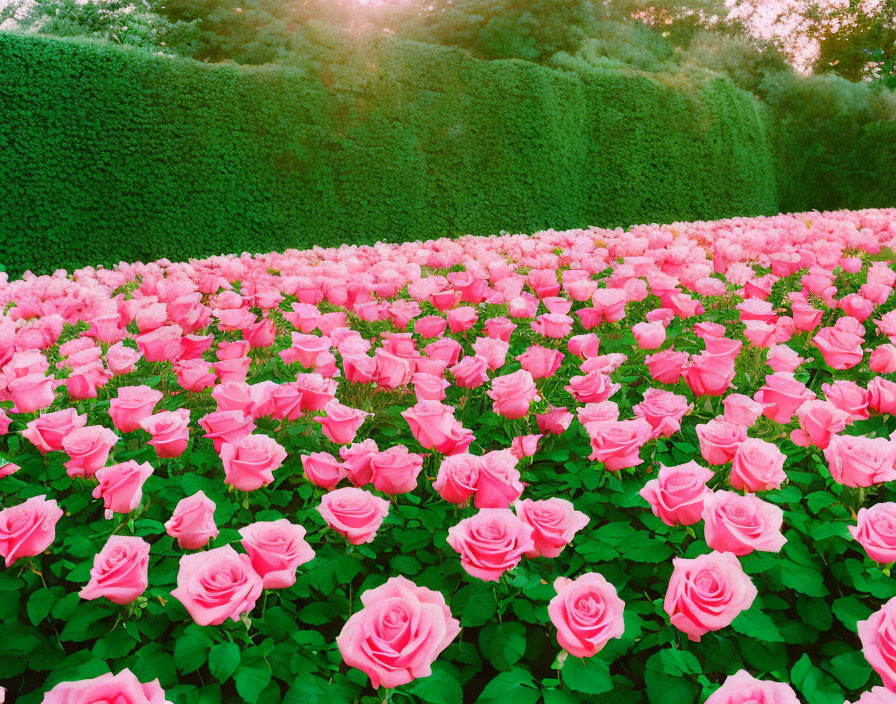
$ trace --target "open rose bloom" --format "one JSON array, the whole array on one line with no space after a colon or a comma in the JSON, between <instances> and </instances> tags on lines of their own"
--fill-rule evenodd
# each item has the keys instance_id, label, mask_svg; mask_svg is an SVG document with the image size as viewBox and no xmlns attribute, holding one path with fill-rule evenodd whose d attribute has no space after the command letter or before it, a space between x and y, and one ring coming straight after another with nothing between
<instances>
[{"instance_id":1,"label":"open rose bloom","mask_svg":"<svg viewBox=\"0 0 896 704\"><path fill-rule=\"evenodd\" d=\"M733 704L896 704L896 398L896 210L845 211L444 239L127 263L11 278L0 271L0 618L5 645L0 675L9 700L66 704L158 704L184 702L375 701L389 688L395 702L526 700ZM346 125L337 148L377 158L376 139ZM224 76L252 112L251 69L235 68ZM727 148L710 112L685 117ZM863 126L885 156L890 121ZM371 107L349 100L332 114L335 125ZM517 91L501 104L509 119L533 96ZM570 87L563 59L544 90ZM312 169L303 143L281 157ZM370 56L370 75L398 59ZM563 179L570 169L559 167L532 179ZM284 91L285 100L311 105L302 92ZM242 131L264 133L274 114ZM655 85L658 97L678 88Z\"/></svg>"}]
</instances>

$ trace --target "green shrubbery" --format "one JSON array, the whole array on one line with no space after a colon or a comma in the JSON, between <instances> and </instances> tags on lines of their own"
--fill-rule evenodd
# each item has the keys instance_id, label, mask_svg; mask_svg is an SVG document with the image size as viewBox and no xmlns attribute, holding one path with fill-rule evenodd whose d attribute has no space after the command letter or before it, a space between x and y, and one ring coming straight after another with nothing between
<instances>
[{"instance_id":1,"label":"green shrubbery","mask_svg":"<svg viewBox=\"0 0 896 704\"><path fill-rule=\"evenodd\" d=\"M409 42L379 41L357 49L345 61L312 74L300 68L213 66L72 40L65 41L0 34L0 102L6 118L0 126L0 168L9 175L0 188L0 259L14 273L138 259L184 259L192 255L489 232L692 219L770 213L779 210L769 140L754 99L717 74L690 68L670 77L596 66L572 72L521 61L478 61L459 50Z\"/></svg>"}]
</instances>

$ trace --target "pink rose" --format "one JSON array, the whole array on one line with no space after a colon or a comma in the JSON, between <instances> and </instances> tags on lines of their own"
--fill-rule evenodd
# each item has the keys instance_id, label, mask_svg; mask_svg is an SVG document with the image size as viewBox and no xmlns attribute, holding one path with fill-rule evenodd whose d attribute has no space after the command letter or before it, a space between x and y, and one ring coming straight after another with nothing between
<instances>
[{"instance_id":1,"label":"pink rose","mask_svg":"<svg viewBox=\"0 0 896 704\"><path fill-rule=\"evenodd\" d=\"M96 425L77 428L63 439L63 448L70 458L65 464L68 475L72 477L77 476L92 476L106 463L111 449L120 439L111 429Z\"/></svg>"},{"instance_id":2,"label":"pink rose","mask_svg":"<svg viewBox=\"0 0 896 704\"><path fill-rule=\"evenodd\" d=\"M120 341L110 347L106 352L105 357L106 367L116 376L130 373L135 369L138 361L142 358L142 354L138 351L129 347L124 346Z\"/></svg>"},{"instance_id":3,"label":"pink rose","mask_svg":"<svg viewBox=\"0 0 896 704\"><path fill-rule=\"evenodd\" d=\"M476 323L478 319L478 315L475 308L468 306L464 306L446 311L446 316L449 328L453 334L459 332L471 329Z\"/></svg>"},{"instance_id":4,"label":"pink rose","mask_svg":"<svg viewBox=\"0 0 896 704\"><path fill-rule=\"evenodd\" d=\"M247 341L252 349L258 349L272 346L275 342L277 331L274 321L268 318L264 318L256 323L246 326L242 331L243 338Z\"/></svg>"},{"instance_id":5,"label":"pink rose","mask_svg":"<svg viewBox=\"0 0 896 704\"><path fill-rule=\"evenodd\" d=\"M854 382L843 380L837 380L829 384L822 384L822 389L827 400L838 408L849 413L851 421L868 419L868 395L866 390Z\"/></svg>"},{"instance_id":6,"label":"pink rose","mask_svg":"<svg viewBox=\"0 0 896 704\"><path fill-rule=\"evenodd\" d=\"M511 444L511 451L517 459L534 456L538 449L538 442L543 436L540 434L528 434L530 435L519 436L512 439Z\"/></svg>"},{"instance_id":7,"label":"pink rose","mask_svg":"<svg viewBox=\"0 0 896 704\"><path fill-rule=\"evenodd\" d=\"M795 379L792 373L782 372L777 372L766 376L765 385L756 392L754 399L765 406L763 414L776 423L787 424L792 420L793 416L803 403L815 399L815 394L802 383Z\"/></svg>"},{"instance_id":8,"label":"pink rose","mask_svg":"<svg viewBox=\"0 0 896 704\"><path fill-rule=\"evenodd\" d=\"M797 329L804 332L808 332L818 327L822 319L823 311L816 309L805 303L794 301L791 305L792 316Z\"/></svg>"},{"instance_id":9,"label":"pink rose","mask_svg":"<svg viewBox=\"0 0 896 704\"><path fill-rule=\"evenodd\" d=\"M371 686L391 688L406 684L418 678L427 677L432 673L431 666L440 653L453 641L460 631L459 621L453 617L441 593L419 586L401 576L390 578L384 585L366 591L361 595L362 609L351 616L336 639L338 647L346 664L361 670L370 677Z\"/></svg>"},{"instance_id":10,"label":"pink rose","mask_svg":"<svg viewBox=\"0 0 896 704\"><path fill-rule=\"evenodd\" d=\"M552 339L560 339L568 336L575 321L573 317L560 313L549 313L538 316L534 322L530 323L531 330L538 335Z\"/></svg>"},{"instance_id":11,"label":"pink rose","mask_svg":"<svg viewBox=\"0 0 896 704\"><path fill-rule=\"evenodd\" d=\"M516 360L520 362L522 369L530 373L534 379L545 378L551 377L559 368L564 357L562 352L537 345L532 345L523 353L517 356Z\"/></svg>"},{"instance_id":12,"label":"pink rose","mask_svg":"<svg viewBox=\"0 0 896 704\"><path fill-rule=\"evenodd\" d=\"M417 485L417 478L422 468L423 459L421 455L409 452L405 446L398 445L381 452L371 458L370 464L372 475L372 481L376 489L390 495L398 495L413 491Z\"/></svg>"},{"instance_id":13,"label":"pink rose","mask_svg":"<svg viewBox=\"0 0 896 704\"><path fill-rule=\"evenodd\" d=\"M655 350L662 346L666 339L666 328L662 321L657 321L653 322L640 322L635 324L632 328L632 332L639 348L643 350Z\"/></svg>"},{"instance_id":14,"label":"pink rose","mask_svg":"<svg viewBox=\"0 0 896 704\"><path fill-rule=\"evenodd\" d=\"M472 346L475 355L481 357L486 360L489 369L493 371L504 366L509 347L509 343L498 339L487 337L480 337L475 340Z\"/></svg>"},{"instance_id":15,"label":"pink rose","mask_svg":"<svg viewBox=\"0 0 896 704\"><path fill-rule=\"evenodd\" d=\"M862 360L864 353L862 349L863 338L850 330L835 326L823 328L813 337L813 343L820 351L826 363L831 367L838 370L849 369L859 364Z\"/></svg>"},{"instance_id":16,"label":"pink rose","mask_svg":"<svg viewBox=\"0 0 896 704\"><path fill-rule=\"evenodd\" d=\"M762 414L764 408L762 404L757 402L748 396L741 394L730 394L723 399L724 413L724 420L730 423L751 427Z\"/></svg>"},{"instance_id":17,"label":"pink rose","mask_svg":"<svg viewBox=\"0 0 896 704\"><path fill-rule=\"evenodd\" d=\"M253 523L240 529L241 543L249 557L254 570L262 579L264 588L269 589L287 588L295 584L297 567L314 559L315 553L305 539L306 530L301 526L290 523L286 518L273 521L262 521Z\"/></svg>"},{"instance_id":18,"label":"pink rose","mask_svg":"<svg viewBox=\"0 0 896 704\"><path fill-rule=\"evenodd\" d=\"M508 508L522 493L524 486L520 480L520 472L516 468L518 461L510 449L489 452L479 458L480 467L474 504L477 508Z\"/></svg>"},{"instance_id":19,"label":"pink rose","mask_svg":"<svg viewBox=\"0 0 896 704\"><path fill-rule=\"evenodd\" d=\"M896 691L896 596L887 602L867 619L857 623L858 634L862 645L863 654L870 665L881 677L886 688L891 691Z\"/></svg>"},{"instance_id":20,"label":"pink rose","mask_svg":"<svg viewBox=\"0 0 896 704\"><path fill-rule=\"evenodd\" d=\"M832 478L839 483L851 487L868 487L896 479L896 470L893 465L896 460L896 444L888 438L874 438L859 436L833 435L824 451Z\"/></svg>"},{"instance_id":21,"label":"pink rose","mask_svg":"<svg viewBox=\"0 0 896 704\"><path fill-rule=\"evenodd\" d=\"M870 691L864 692L854 704L896 704L896 693L890 691L883 687L873 687Z\"/></svg>"},{"instance_id":22,"label":"pink rose","mask_svg":"<svg viewBox=\"0 0 896 704\"><path fill-rule=\"evenodd\" d=\"M642 401L636 405L632 409L636 416L648 422L653 430L652 435L654 439L661 437L670 437L681 429L681 420L693 407L684 396L660 389L648 388L644 392Z\"/></svg>"},{"instance_id":23,"label":"pink rose","mask_svg":"<svg viewBox=\"0 0 896 704\"><path fill-rule=\"evenodd\" d=\"M472 431L466 430L454 416L454 408L443 404L438 401L425 401L419 401L412 407L401 412L402 417L406 420L415 439L426 449L432 449L442 454L452 454L466 450L474 438Z\"/></svg>"},{"instance_id":24,"label":"pink rose","mask_svg":"<svg viewBox=\"0 0 896 704\"><path fill-rule=\"evenodd\" d=\"M91 600L104 597L116 604L123 605L134 601L143 594L148 584L148 569L150 546L143 538L112 535L101 550L95 557L88 584L78 593L82 599Z\"/></svg>"},{"instance_id":25,"label":"pink rose","mask_svg":"<svg viewBox=\"0 0 896 704\"><path fill-rule=\"evenodd\" d=\"M63 439L76 429L86 426L87 414L79 415L73 407L38 416L40 417L27 423L26 429L21 434L43 454L52 451L63 451Z\"/></svg>"},{"instance_id":26,"label":"pink rose","mask_svg":"<svg viewBox=\"0 0 896 704\"><path fill-rule=\"evenodd\" d=\"M551 409L545 413L536 415L536 419L539 431L543 434L552 434L561 435L568 429L575 416L565 407Z\"/></svg>"},{"instance_id":27,"label":"pink rose","mask_svg":"<svg viewBox=\"0 0 896 704\"><path fill-rule=\"evenodd\" d=\"M693 525L701 520L705 496L712 492L705 484L715 475L712 471L699 465L693 461L677 466L661 466L655 479L648 481L638 494L650 504L653 513L668 525Z\"/></svg>"},{"instance_id":28,"label":"pink rose","mask_svg":"<svg viewBox=\"0 0 896 704\"><path fill-rule=\"evenodd\" d=\"M581 359L591 358L598 356L600 347L600 339L594 332L589 334L577 335L569 338L567 346L571 354Z\"/></svg>"},{"instance_id":29,"label":"pink rose","mask_svg":"<svg viewBox=\"0 0 896 704\"><path fill-rule=\"evenodd\" d=\"M891 502L877 503L870 508L860 508L857 517L857 526L847 526L853 538L861 544L871 559L883 564L896 562L896 503Z\"/></svg>"},{"instance_id":30,"label":"pink rose","mask_svg":"<svg viewBox=\"0 0 896 704\"><path fill-rule=\"evenodd\" d=\"M157 679L145 684L141 683L129 669L125 669L116 675L109 673L91 679L59 683L44 696L43 704L95 704L99 702L113 702L117 704L171 704L165 698L165 694Z\"/></svg>"},{"instance_id":31,"label":"pink rose","mask_svg":"<svg viewBox=\"0 0 896 704\"><path fill-rule=\"evenodd\" d=\"M739 556L749 554L755 550L769 552L779 552L787 541L782 534L783 511L779 506L763 501L750 493L744 496L728 491L717 491L704 498L703 518L706 544L712 549L721 552L728 552Z\"/></svg>"},{"instance_id":32,"label":"pink rose","mask_svg":"<svg viewBox=\"0 0 896 704\"><path fill-rule=\"evenodd\" d=\"M487 581L498 581L504 572L515 567L520 561L524 554L534 549L534 543L532 539L533 528L521 520L509 509L482 509L476 514L449 528L447 542L461 557L461 564L464 570L472 576Z\"/></svg>"},{"instance_id":33,"label":"pink rose","mask_svg":"<svg viewBox=\"0 0 896 704\"><path fill-rule=\"evenodd\" d=\"M372 482L372 470L369 461L380 452L375 441L371 439L367 439L362 442L339 448L339 454L348 473L348 480L356 487L361 487Z\"/></svg>"},{"instance_id":34,"label":"pink rose","mask_svg":"<svg viewBox=\"0 0 896 704\"><path fill-rule=\"evenodd\" d=\"M738 446L747 438L747 431L744 426L734 424L717 418L710 420L704 424L696 424L696 431L699 441L701 455L709 465L725 464L733 460Z\"/></svg>"},{"instance_id":35,"label":"pink rose","mask_svg":"<svg viewBox=\"0 0 896 704\"><path fill-rule=\"evenodd\" d=\"M229 544L212 550L184 555L180 559L176 588L170 594L182 603L196 623L201 626L220 625L229 618L236 622L243 614L252 610L263 589L262 578L253 570L250 556L238 554Z\"/></svg>"},{"instance_id":36,"label":"pink rose","mask_svg":"<svg viewBox=\"0 0 896 704\"><path fill-rule=\"evenodd\" d=\"M793 372L803 364L806 360L798 355L794 350L787 346L782 344L778 344L770 349L767 356L766 363L769 366L776 372Z\"/></svg>"},{"instance_id":37,"label":"pink rose","mask_svg":"<svg viewBox=\"0 0 896 704\"><path fill-rule=\"evenodd\" d=\"M189 433L190 411L185 408L180 408L174 411L164 411L150 416L142 420L140 424L142 428L152 436L148 444L152 446L160 458L176 458L183 454L189 444Z\"/></svg>"},{"instance_id":38,"label":"pink rose","mask_svg":"<svg viewBox=\"0 0 896 704\"><path fill-rule=\"evenodd\" d=\"M748 438L738 446L735 454L729 481L733 488L751 492L764 491L780 488L782 482L786 480L787 476L783 469L786 455L778 449L776 445L760 439Z\"/></svg>"},{"instance_id":39,"label":"pink rose","mask_svg":"<svg viewBox=\"0 0 896 704\"><path fill-rule=\"evenodd\" d=\"M671 624L688 635L690 640L697 641L708 632L716 631L728 626L741 612L750 608L758 593L750 578L745 574L737 557L731 553L712 552L692 559L673 558L673 571L664 600L664 610L669 615Z\"/></svg>"},{"instance_id":40,"label":"pink rose","mask_svg":"<svg viewBox=\"0 0 896 704\"><path fill-rule=\"evenodd\" d=\"M42 373L35 373L13 379L8 385L8 391L15 405L11 412L18 413L31 413L48 407L53 403L55 396L53 383L54 377L46 376Z\"/></svg>"},{"instance_id":41,"label":"pink rose","mask_svg":"<svg viewBox=\"0 0 896 704\"><path fill-rule=\"evenodd\" d=\"M162 399L163 395L160 391L155 390L145 385L138 386L119 387L117 397L110 400L109 415L116 428L122 432L129 433L141 428L140 421L152 415L156 404Z\"/></svg>"},{"instance_id":42,"label":"pink rose","mask_svg":"<svg viewBox=\"0 0 896 704\"><path fill-rule=\"evenodd\" d=\"M203 416L199 421L199 425L206 431L204 437L212 439L216 453L220 454L222 447L225 443L236 444L243 438L249 435L256 428L255 424L250 416L246 416L242 411L217 411Z\"/></svg>"},{"instance_id":43,"label":"pink rose","mask_svg":"<svg viewBox=\"0 0 896 704\"><path fill-rule=\"evenodd\" d=\"M225 411L234 410L243 412L246 416L256 417L253 410L254 403L252 397L250 385L245 382L227 382L215 386L212 392L212 396L216 403L216 411Z\"/></svg>"},{"instance_id":44,"label":"pink rose","mask_svg":"<svg viewBox=\"0 0 896 704\"><path fill-rule=\"evenodd\" d=\"M896 383L887 380L880 377L874 377L867 385L869 408L880 414L886 414L891 415L896 414Z\"/></svg>"},{"instance_id":45,"label":"pink rose","mask_svg":"<svg viewBox=\"0 0 896 704\"><path fill-rule=\"evenodd\" d=\"M105 514L107 519L111 519L114 512L125 514L132 512L140 505L143 493L143 485L154 470L151 464L147 462L140 464L133 460L104 467L98 470L95 476L99 483L92 493L93 498L102 498L104 502Z\"/></svg>"},{"instance_id":46,"label":"pink rose","mask_svg":"<svg viewBox=\"0 0 896 704\"><path fill-rule=\"evenodd\" d=\"M484 323L484 327L486 334L490 337L501 339L505 341L509 341L512 333L515 329L518 326L509 319L505 317L489 318Z\"/></svg>"},{"instance_id":47,"label":"pink rose","mask_svg":"<svg viewBox=\"0 0 896 704\"><path fill-rule=\"evenodd\" d=\"M575 376L570 379L569 385L564 388L575 400L584 403L599 403L607 400L621 388L620 384L612 382L609 376L599 371L592 371L583 376Z\"/></svg>"},{"instance_id":48,"label":"pink rose","mask_svg":"<svg viewBox=\"0 0 896 704\"><path fill-rule=\"evenodd\" d=\"M389 511L389 502L365 490L351 487L334 490L324 495L317 510L331 528L354 545L372 542L378 530Z\"/></svg>"},{"instance_id":49,"label":"pink rose","mask_svg":"<svg viewBox=\"0 0 896 704\"><path fill-rule=\"evenodd\" d=\"M36 556L45 551L55 539L56 524L63 514L55 500L47 500L45 494L27 499L24 503L9 507L0 511L0 553L5 559L5 564L8 569L20 558Z\"/></svg>"},{"instance_id":50,"label":"pink rose","mask_svg":"<svg viewBox=\"0 0 896 704\"><path fill-rule=\"evenodd\" d=\"M793 431L792 436L798 432L799 445L808 447L810 444L824 450L828 445L832 436L845 428L850 419L850 414L827 401L813 400L806 402L797 410L797 414L800 430Z\"/></svg>"},{"instance_id":51,"label":"pink rose","mask_svg":"<svg viewBox=\"0 0 896 704\"><path fill-rule=\"evenodd\" d=\"M478 388L488 380L487 369L488 369L486 361L482 358L477 356L467 356L460 362L449 369L455 380L455 385L460 388Z\"/></svg>"},{"instance_id":52,"label":"pink rose","mask_svg":"<svg viewBox=\"0 0 896 704\"><path fill-rule=\"evenodd\" d=\"M477 491L480 473L481 458L467 453L461 453L445 457L440 465L436 479L433 483L433 487L445 501L455 504L466 504Z\"/></svg>"},{"instance_id":53,"label":"pink rose","mask_svg":"<svg viewBox=\"0 0 896 704\"><path fill-rule=\"evenodd\" d=\"M273 472L280 468L287 456L286 450L272 438L264 435L247 435L234 443L226 442L221 446L220 455L225 472L224 482L242 491L254 491L274 481Z\"/></svg>"},{"instance_id":54,"label":"pink rose","mask_svg":"<svg viewBox=\"0 0 896 704\"><path fill-rule=\"evenodd\" d=\"M592 657L603 648L611 638L621 638L625 630L623 614L625 604L618 596L616 588L598 573L589 572L573 580L562 577L556 579L553 585L558 594L552 598L548 606L548 613L552 623L557 630L557 639L560 646L575 657L582 658Z\"/></svg>"},{"instance_id":55,"label":"pink rose","mask_svg":"<svg viewBox=\"0 0 896 704\"><path fill-rule=\"evenodd\" d=\"M211 540L217 538L219 532L214 522L215 503L200 490L194 494L179 501L171 517L165 524L166 533L177 540L179 547L183 549L197 550L203 547Z\"/></svg>"},{"instance_id":56,"label":"pink rose","mask_svg":"<svg viewBox=\"0 0 896 704\"><path fill-rule=\"evenodd\" d=\"M330 491L349 473L346 467L329 453L321 452L313 452L308 455L302 455L301 460L306 478L314 485Z\"/></svg>"},{"instance_id":57,"label":"pink rose","mask_svg":"<svg viewBox=\"0 0 896 704\"><path fill-rule=\"evenodd\" d=\"M137 336L135 340L138 349L147 362L159 362L163 361L174 362L178 360L182 353L181 339L183 331L179 326L169 325L160 327Z\"/></svg>"},{"instance_id":58,"label":"pink rose","mask_svg":"<svg viewBox=\"0 0 896 704\"><path fill-rule=\"evenodd\" d=\"M418 401L440 401L446 398L446 391L451 385L449 381L440 376L418 371L412 377L415 395Z\"/></svg>"},{"instance_id":59,"label":"pink rose","mask_svg":"<svg viewBox=\"0 0 896 704\"><path fill-rule=\"evenodd\" d=\"M707 350L690 359L687 366L682 372L688 386L694 395L719 397L724 395L734 378L735 372L734 359L727 356L710 354ZM720 340L726 338L707 338L711 340Z\"/></svg>"},{"instance_id":60,"label":"pink rose","mask_svg":"<svg viewBox=\"0 0 896 704\"><path fill-rule=\"evenodd\" d=\"M271 393L272 410L271 417L277 420L288 420L292 421L298 419L302 414L302 406L301 406L303 394L295 382L279 384Z\"/></svg>"},{"instance_id":61,"label":"pink rose","mask_svg":"<svg viewBox=\"0 0 896 704\"><path fill-rule=\"evenodd\" d=\"M513 505L518 517L533 528L532 539L535 547L525 555L530 558L543 557L556 558L572 540L577 532L585 528L591 520L586 514L576 510L570 501L556 497L534 501L530 499L516 501Z\"/></svg>"},{"instance_id":62,"label":"pink rose","mask_svg":"<svg viewBox=\"0 0 896 704\"><path fill-rule=\"evenodd\" d=\"M214 385L217 377L210 364L201 358L187 359L176 362L173 367L179 385L186 391L196 393Z\"/></svg>"},{"instance_id":63,"label":"pink rose","mask_svg":"<svg viewBox=\"0 0 896 704\"><path fill-rule=\"evenodd\" d=\"M521 418L528 414L531 402L539 399L536 386L532 374L522 369L507 375L496 377L492 380L491 387L487 394L493 401L493 412L511 420Z\"/></svg>"},{"instance_id":64,"label":"pink rose","mask_svg":"<svg viewBox=\"0 0 896 704\"><path fill-rule=\"evenodd\" d=\"M411 360L391 353L384 348L377 348L374 354L375 364L374 379L380 387L392 389L407 385L411 380L415 368Z\"/></svg>"},{"instance_id":65,"label":"pink rose","mask_svg":"<svg viewBox=\"0 0 896 704\"><path fill-rule=\"evenodd\" d=\"M621 321L625 316L625 306L627 302L627 296L624 290L615 288L605 288L596 290L592 296L592 303L596 318L596 324L603 322L611 323Z\"/></svg>"},{"instance_id":66,"label":"pink rose","mask_svg":"<svg viewBox=\"0 0 896 704\"><path fill-rule=\"evenodd\" d=\"M748 674L745 670L740 670L734 675L727 677L723 685L706 700L705 704L745 704L750 701L759 704L800 704L799 700L791 687L785 683L757 679Z\"/></svg>"},{"instance_id":67,"label":"pink rose","mask_svg":"<svg viewBox=\"0 0 896 704\"><path fill-rule=\"evenodd\" d=\"M666 384L673 384L678 382L682 374L684 366L688 360L688 353L681 351L676 351L670 349L652 355L648 355L645 359L645 364L652 379L658 382Z\"/></svg>"},{"instance_id":68,"label":"pink rose","mask_svg":"<svg viewBox=\"0 0 896 704\"><path fill-rule=\"evenodd\" d=\"M418 334L425 338L433 338L440 337L444 332L447 325L447 320L437 315L429 315L416 320L414 324L414 331Z\"/></svg>"},{"instance_id":69,"label":"pink rose","mask_svg":"<svg viewBox=\"0 0 896 704\"><path fill-rule=\"evenodd\" d=\"M613 472L626 468L638 466L643 462L639 454L642 446L653 437L653 429L644 419L619 421L610 420L588 423L586 429L591 441L592 452L588 459L603 462L606 469Z\"/></svg>"},{"instance_id":70,"label":"pink rose","mask_svg":"<svg viewBox=\"0 0 896 704\"><path fill-rule=\"evenodd\" d=\"M872 372L883 374L891 374L896 372L896 347L892 344L882 344L874 349L870 355L869 366Z\"/></svg>"}]
</instances>

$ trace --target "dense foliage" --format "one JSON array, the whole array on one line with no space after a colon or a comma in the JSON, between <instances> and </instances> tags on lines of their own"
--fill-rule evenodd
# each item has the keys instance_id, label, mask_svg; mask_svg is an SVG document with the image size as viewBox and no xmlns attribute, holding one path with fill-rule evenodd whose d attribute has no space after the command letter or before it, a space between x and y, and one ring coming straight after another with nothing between
<instances>
[{"instance_id":1,"label":"dense foliage","mask_svg":"<svg viewBox=\"0 0 896 704\"><path fill-rule=\"evenodd\" d=\"M715 74L693 72L671 86L625 71L596 68L580 76L524 62L480 62L457 50L403 42L311 76L297 68L210 66L80 43L0 34L1 98L6 119L0 122L0 168L17 177L0 181L0 261L12 272L52 272L62 261L72 266L229 253L473 233L480 234L596 224L609 226L776 212L779 206L766 133L752 99ZM857 183L881 182L850 202L881 203L887 177L871 171Z\"/></svg>"},{"instance_id":2,"label":"dense foliage","mask_svg":"<svg viewBox=\"0 0 896 704\"><path fill-rule=\"evenodd\" d=\"M0 282L0 495L0 553L8 563L0 575L1 680L18 702L52 704L104 700L123 704L320 703L394 701L568 704L589 701L689 704L712 694L711 704L751 702L839 704L876 685L896 686L892 621L896 586L886 564L896 559L894 510L896 366L892 247L896 246L896 210L801 215L660 226L437 241L121 266ZM386 517L352 523L330 509L351 482ZM266 543L250 538L272 520L293 535ZM561 596L574 587L585 590L565 621ZM479 538L463 529L474 517L492 522ZM861 702L886 703L887 693L878 688ZM683 574L704 565L689 588Z\"/></svg>"}]
</instances>

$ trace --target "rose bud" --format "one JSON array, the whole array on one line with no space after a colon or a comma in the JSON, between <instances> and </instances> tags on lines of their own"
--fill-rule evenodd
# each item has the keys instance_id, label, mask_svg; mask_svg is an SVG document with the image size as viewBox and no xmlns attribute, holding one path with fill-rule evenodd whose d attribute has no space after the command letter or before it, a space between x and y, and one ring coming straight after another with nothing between
<instances>
[{"instance_id":1,"label":"rose bud","mask_svg":"<svg viewBox=\"0 0 896 704\"><path fill-rule=\"evenodd\" d=\"M219 533L214 520L215 503L200 490L194 494L179 501L171 517L165 524L166 533L170 536L177 539L179 546L183 549L197 550L203 547L212 539L217 538Z\"/></svg>"}]
</instances>

